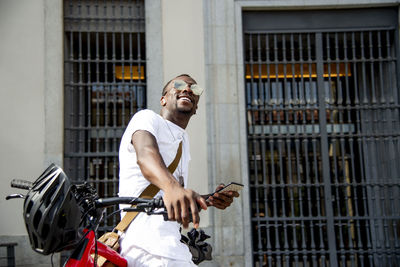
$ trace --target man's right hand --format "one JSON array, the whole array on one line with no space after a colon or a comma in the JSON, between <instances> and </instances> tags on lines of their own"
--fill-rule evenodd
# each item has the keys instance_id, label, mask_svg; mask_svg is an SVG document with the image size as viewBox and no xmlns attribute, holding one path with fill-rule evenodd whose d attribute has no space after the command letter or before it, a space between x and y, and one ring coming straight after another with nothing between
<instances>
[{"instance_id":1,"label":"man's right hand","mask_svg":"<svg viewBox=\"0 0 400 267\"><path fill-rule=\"evenodd\" d=\"M206 210L207 206L205 199L200 196L199 194L194 191L189 189L185 189L178 183L170 183L172 184L164 188L164 194L163 198L168 214L168 219L172 221L176 221L182 224L184 228L187 228L190 222L190 214L191 212L193 223L195 228L198 228L200 220L199 213L199 208Z\"/></svg>"}]
</instances>

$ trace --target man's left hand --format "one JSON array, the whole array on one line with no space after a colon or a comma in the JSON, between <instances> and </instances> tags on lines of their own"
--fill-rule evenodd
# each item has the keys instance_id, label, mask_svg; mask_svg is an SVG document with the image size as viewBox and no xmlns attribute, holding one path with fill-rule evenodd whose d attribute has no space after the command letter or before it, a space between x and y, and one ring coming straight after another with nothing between
<instances>
[{"instance_id":1,"label":"man's left hand","mask_svg":"<svg viewBox=\"0 0 400 267\"><path fill-rule=\"evenodd\" d=\"M238 197L239 197L239 193L235 191L224 191L226 192L219 193L215 193L208 197L206 201L208 207L209 206L213 206L219 209L225 209L230 206L233 201L233 198ZM217 191L221 189L225 186L224 184L220 184L216 189L215 191Z\"/></svg>"}]
</instances>

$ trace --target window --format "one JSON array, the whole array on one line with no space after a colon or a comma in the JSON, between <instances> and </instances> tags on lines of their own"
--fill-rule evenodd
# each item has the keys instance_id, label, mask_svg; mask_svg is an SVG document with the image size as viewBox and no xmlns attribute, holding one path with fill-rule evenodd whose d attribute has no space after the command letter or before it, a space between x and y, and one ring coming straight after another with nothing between
<instances>
[{"instance_id":1,"label":"window","mask_svg":"<svg viewBox=\"0 0 400 267\"><path fill-rule=\"evenodd\" d=\"M248 159L249 167L253 252L254 266L396 266L397 249L400 238L400 210L399 133L400 128L397 60L398 46L397 11L391 9L287 12L244 12L244 20L246 101L248 129Z\"/></svg>"},{"instance_id":2,"label":"window","mask_svg":"<svg viewBox=\"0 0 400 267\"><path fill-rule=\"evenodd\" d=\"M64 5L65 39L64 51L65 59L65 140L64 168L68 176L74 181L78 182L86 181L94 186L101 197L116 196L118 189L118 152L120 139L130 119L137 111L146 107L146 73L144 1L89 1L65 0ZM104 227L114 226L118 216L108 218ZM113 212L111 207L106 214Z\"/></svg>"}]
</instances>

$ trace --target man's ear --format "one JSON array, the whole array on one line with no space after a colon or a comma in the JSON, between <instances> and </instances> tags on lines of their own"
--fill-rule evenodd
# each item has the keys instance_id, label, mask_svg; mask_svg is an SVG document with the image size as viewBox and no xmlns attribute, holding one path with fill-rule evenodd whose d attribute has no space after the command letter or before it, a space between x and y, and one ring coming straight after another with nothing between
<instances>
[{"instance_id":1,"label":"man's ear","mask_svg":"<svg viewBox=\"0 0 400 267\"><path fill-rule=\"evenodd\" d=\"M161 106L165 106L166 105L166 101L163 95L160 100L160 102Z\"/></svg>"}]
</instances>

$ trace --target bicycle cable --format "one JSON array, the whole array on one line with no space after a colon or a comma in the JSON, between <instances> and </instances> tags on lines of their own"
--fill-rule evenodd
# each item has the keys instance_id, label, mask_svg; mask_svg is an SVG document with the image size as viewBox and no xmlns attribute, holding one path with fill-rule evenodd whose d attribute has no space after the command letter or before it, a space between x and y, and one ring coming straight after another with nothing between
<instances>
[{"instance_id":1,"label":"bicycle cable","mask_svg":"<svg viewBox=\"0 0 400 267\"><path fill-rule=\"evenodd\" d=\"M106 217L103 218L102 221L107 220L111 217L115 215L115 214L120 212L124 209L119 209L115 211L114 211L106 216Z\"/></svg>"},{"instance_id":2,"label":"bicycle cable","mask_svg":"<svg viewBox=\"0 0 400 267\"><path fill-rule=\"evenodd\" d=\"M94 232L95 246L94 261L94 267L98 266L97 265L98 255L98 249L97 240L97 236L96 232Z\"/></svg>"}]
</instances>

